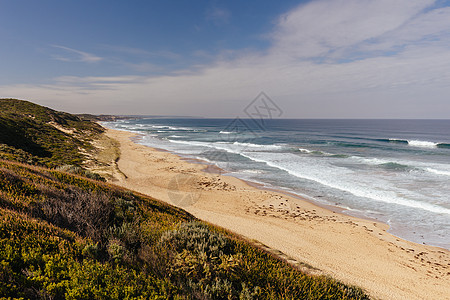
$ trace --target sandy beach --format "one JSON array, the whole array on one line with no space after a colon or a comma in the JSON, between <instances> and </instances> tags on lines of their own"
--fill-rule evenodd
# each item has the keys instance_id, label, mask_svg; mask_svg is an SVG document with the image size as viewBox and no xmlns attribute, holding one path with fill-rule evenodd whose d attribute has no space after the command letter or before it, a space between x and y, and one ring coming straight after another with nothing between
<instances>
[{"instance_id":1,"label":"sandy beach","mask_svg":"<svg viewBox=\"0 0 450 300\"><path fill-rule=\"evenodd\" d=\"M219 174L215 172L205 172L206 165L187 161L174 154L137 144L132 141L133 133L108 129L105 136L97 142L97 165L93 169L108 176L110 182L139 192L181 207L201 219L232 231L258 243L309 273L328 275L344 282L362 287L375 299L450 299L450 252L444 249L405 241L386 232L389 226L370 220L360 219L341 214L338 209L320 207L302 199L280 192L261 189L236 178Z\"/></svg>"}]
</instances>

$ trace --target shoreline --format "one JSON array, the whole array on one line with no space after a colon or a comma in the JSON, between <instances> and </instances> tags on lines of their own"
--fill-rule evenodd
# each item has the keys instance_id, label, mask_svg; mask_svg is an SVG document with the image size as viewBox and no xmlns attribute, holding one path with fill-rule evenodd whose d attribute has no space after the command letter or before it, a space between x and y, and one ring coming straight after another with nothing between
<instances>
[{"instance_id":1,"label":"shoreline","mask_svg":"<svg viewBox=\"0 0 450 300\"><path fill-rule=\"evenodd\" d=\"M165 149L153 147L146 146L138 143L132 138L133 142L146 147L153 149L157 151L166 152L179 157L182 161L186 161L187 163L198 164L204 166L204 169L200 170L203 172L215 175L226 176L232 177L242 181L248 185L257 189L269 191L282 194L299 200L308 202L313 205L321 208L347 216L352 216L344 213L344 211L349 210L335 205L319 203L312 199L309 199L309 197L300 195L280 188L268 186L263 183L237 177L238 176L228 175L228 172L221 168L205 160L199 158L195 158L185 157L181 155L171 151ZM383 222L369 217L362 216L356 218L364 219L368 221L379 223L389 227L389 225Z\"/></svg>"},{"instance_id":2,"label":"shoreline","mask_svg":"<svg viewBox=\"0 0 450 300\"><path fill-rule=\"evenodd\" d=\"M213 174L218 174L224 176L228 176L236 178L258 189L261 189L283 194L297 199L301 201L305 201L311 203L311 204L343 215L378 223L387 226L386 232L397 238L413 243L420 244L420 242L407 239L390 231L391 227L388 223L368 216L361 212L357 212L353 214L349 213L351 209L331 204L321 203L312 197L285 190L280 187L273 186L269 186L264 183L253 181L235 176L229 175L227 171L207 161L200 158L196 158L188 157L166 149L147 146L145 146L154 149L158 151L167 152L177 156L184 161L191 163L207 166L201 171ZM135 135L130 138L135 144L143 145L139 143L139 137L144 135L140 133L135 133ZM438 248L446 251L450 251L449 249L435 245L424 243L421 244ZM130 132L132 131L122 130L126 132Z\"/></svg>"},{"instance_id":3,"label":"shoreline","mask_svg":"<svg viewBox=\"0 0 450 300\"><path fill-rule=\"evenodd\" d=\"M384 299L419 299L434 298L444 299L450 295L450 289L446 283L450 278L450 251L441 248L413 243L399 238L387 232L389 226L377 220L369 220L343 214L339 207L324 207L294 194L264 186L256 186L249 182L230 176L204 172L208 164L190 161L163 149L159 150L135 143L131 139L137 133L107 129L106 136L119 142L120 154L116 162L118 170L126 176L117 176L110 182L151 196L180 207L191 213L198 218L233 231L251 240L256 240L270 248L278 250L298 262L308 264L320 270L319 274L328 275L344 282L362 287L373 297Z\"/></svg>"},{"instance_id":4,"label":"shoreline","mask_svg":"<svg viewBox=\"0 0 450 300\"><path fill-rule=\"evenodd\" d=\"M309 196L295 193L296 192L291 192L275 186L268 186L263 183L237 177L238 176L228 175L227 171L207 161L200 158L191 158L166 149L147 146L139 143L139 137L144 135L140 133L134 133L136 134L129 139L135 143L155 150L169 153L178 157L182 160L191 163L206 166L202 171L208 173L232 177L242 181L255 188L269 191L282 194L297 199L301 201L305 201L319 207L342 215L377 223L382 226L387 226L386 232L399 239L416 244L420 244L420 242L404 238L394 233L390 232L391 228L389 224L380 220L366 216L363 212L362 212L352 214L345 211L350 211L350 209L331 204L321 203ZM435 245L424 243L421 244L441 249L445 251L450 251L449 249ZM129 133L131 131L122 130Z\"/></svg>"},{"instance_id":5,"label":"shoreline","mask_svg":"<svg viewBox=\"0 0 450 300\"><path fill-rule=\"evenodd\" d=\"M366 220L368 221L377 223L382 226L387 226L386 233L390 228L389 224L379 220L365 216L361 214L360 216L356 215L347 214L344 212L350 210L336 205L320 203L308 196L298 194L294 192L290 192L279 187L273 186L268 186L263 183L237 177L238 176L228 175L227 171L205 160L198 158L187 157L166 149L147 146L139 143L139 137L143 135L139 133L136 133L129 139L134 143L159 151L169 153L178 157L184 162L205 166L201 171L215 175L227 176L235 178L242 181L248 185L257 189L265 190L285 195L297 199L301 201L305 201L313 205L335 213L341 214L344 216L348 216ZM430 245L445 250L449 250L441 247ZM401 239L406 240L400 237L390 233L396 237ZM407 240L409 242L418 243L416 242ZM131 131L122 130L129 133Z\"/></svg>"}]
</instances>

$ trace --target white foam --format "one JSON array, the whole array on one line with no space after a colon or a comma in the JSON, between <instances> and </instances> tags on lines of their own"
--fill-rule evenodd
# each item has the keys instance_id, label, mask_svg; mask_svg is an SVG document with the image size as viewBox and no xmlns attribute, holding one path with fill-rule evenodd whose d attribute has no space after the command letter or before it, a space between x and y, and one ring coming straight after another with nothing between
<instances>
[{"instance_id":1,"label":"white foam","mask_svg":"<svg viewBox=\"0 0 450 300\"><path fill-rule=\"evenodd\" d=\"M195 141L173 140L168 140L172 142L177 143L203 147L214 148L218 150L221 150L236 154L240 154L244 152L258 150L268 150L266 151L283 149L283 146L279 145L267 145L248 143L235 142L231 143L227 142L205 142Z\"/></svg>"},{"instance_id":2,"label":"white foam","mask_svg":"<svg viewBox=\"0 0 450 300\"><path fill-rule=\"evenodd\" d=\"M193 131L196 129L184 127L177 127L169 126L168 128L171 130L177 131L181 130L182 131Z\"/></svg>"},{"instance_id":3,"label":"white foam","mask_svg":"<svg viewBox=\"0 0 450 300\"><path fill-rule=\"evenodd\" d=\"M170 131L196 131L192 128L184 127L178 127L163 125L151 125L151 128L158 129L166 129ZM160 132L165 132L163 131L162 131Z\"/></svg>"},{"instance_id":4,"label":"white foam","mask_svg":"<svg viewBox=\"0 0 450 300\"><path fill-rule=\"evenodd\" d=\"M317 150L311 150L304 148L298 148L299 151L303 153L310 154L326 156L333 156L337 154L334 154Z\"/></svg>"},{"instance_id":5,"label":"white foam","mask_svg":"<svg viewBox=\"0 0 450 300\"><path fill-rule=\"evenodd\" d=\"M314 151L302 148L298 148L299 151L303 153L308 153L308 154L313 152Z\"/></svg>"},{"instance_id":6,"label":"white foam","mask_svg":"<svg viewBox=\"0 0 450 300\"><path fill-rule=\"evenodd\" d=\"M199 156L195 156L196 159L205 161L212 164L213 162L214 164L214 162L204 157Z\"/></svg>"},{"instance_id":7,"label":"white foam","mask_svg":"<svg viewBox=\"0 0 450 300\"><path fill-rule=\"evenodd\" d=\"M418 168L419 163L417 162L400 160L381 158L368 158L356 156L352 156L349 158L357 162L370 165L374 165L375 166L388 164L393 163L401 165L409 166L413 167L413 165L417 165Z\"/></svg>"},{"instance_id":8,"label":"white foam","mask_svg":"<svg viewBox=\"0 0 450 300\"><path fill-rule=\"evenodd\" d=\"M210 143L194 141L176 140L171 140L169 139L170 142L174 143L190 145L194 146L209 147L213 147L210 144Z\"/></svg>"},{"instance_id":9,"label":"white foam","mask_svg":"<svg viewBox=\"0 0 450 300\"><path fill-rule=\"evenodd\" d=\"M366 163L370 165L376 165L388 163L390 162L387 160L376 158L366 158L355 156L351 156L351 158L361 162Z\"/></svg>"},{"instance_id":10,"label":"white foam","mask_svg":"<svg viewBox=\"0 0 450 300\"><path fill-rule=\"evenodd\" d=\"M389 141L394 142L406 143L410 146L416 147L427 148L437 148L440 143L428 141L418 140L410 140L394 138L389 138Z\"/></svg>"},{"instance_id":11,"label":"white foam","mask_svg":"<svg viewBox=\"0 0 450 300\"><path fill-rule=\"evenodd\" d=\"M408 141L408 143L411 146L417 147L430 148L436 148L439 143L432 142L426 141L414 140Z\"/></svg>"},{"instance_id":12,"label":"white foam","mask_svg":"<svg viewBox=\"0 0 450 300\"><path fill-rule=\"evenodd\" d=\"M435 174L440 175L450 176L450 171L440 170L435 169L431 168L426 168L427 171Z\"/></svg>"},{"instance_id":13,"label":"white foam","mask_svg":"<svg viewBox=\"0 0 450 300\"><path fill-rule=\"evenodd\" d=\"M236 173L240 173L239 172L241 173L254 174L260 174L265 173L265 172L261 170L249 169L246 169L242 170Z\"/></svg>"},{"instance_id":14,"label":"white foam","mask_svg":"<svg viewBox=\"0 0 450 300\"><path fill-rule=\"evenodd\" d=\"M248 143L234 142L233 145L235 145L245 147L262 149L271 150L277 150L282 149L284 148L280 145L268 145L258 144Z\"/></svg>"},{"instance_id":15,"label":"white foam","mask_svg":"<svg viewBox=\"0 0 450 300\"><path fill-rule=\"evenodd\" d=\"M296 177L314 181L326 186L343 191L348 192L356 196L370 199L386 203L391 203L424 210L436 213L450 214L450 209L428 203L405 198L398 196L398 193L394 192L395 187L391 186L388 181L383 181L375 182L371 177L366 181L360 176L353 171L342 167L324 165L319 162L315 166L306 160L296 161L294 157L288 157L285 155L277 155L277 157L273 157L257 155L261 153L240 154L254 161L265 163L269 166L283 170Z\"/></svg>"},{"instance_id":16,"label":"white foam","mask_svg":"<svg viewBox=\"0 0 450 300\"><path fill-rule=\"evenodd\" d=\"M221 150L232 153L236 154L240 154L241 151L230 149L226 147L222 147L218 145L220 143L211 143L195 141L174 140L172 140L168 139L168 141L172 142L173 143L183 144L192 146L203 147L212 148L217 150Z\"/></svg>"}]
</instances>

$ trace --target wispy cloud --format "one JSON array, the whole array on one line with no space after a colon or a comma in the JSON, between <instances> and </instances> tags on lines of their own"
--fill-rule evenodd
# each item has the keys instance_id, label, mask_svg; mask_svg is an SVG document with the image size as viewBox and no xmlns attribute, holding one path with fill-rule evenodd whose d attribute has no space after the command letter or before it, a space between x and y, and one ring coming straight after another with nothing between
<instances>
[{"instance_id":1,"label":"wispy cloud","mask_svg":"<svg viewBox=\"0 0 450 300\"><path fill-rule=\"evenodd\" d=\"M67 47L59 45L50 45L54 48L61 49L65 53L53 55L53 59L54 58L58 60L70 62L79 62L94 63L103 60L103 58L90 53Z\"/></svg>"},{"instance_id":2,"label":"wispy cloud","mask_svg":"<svg viewBox=\"0 0 450 300\"><path fill-rule=\"evenodd\" d=\"M137 57L152 58L162 58L169 59L173 60L178 59L182 56L174 52L165 50L163 51L149 51L144 49L132 47L115 45L102 45L102 48L109 50L113 52L118 53L125 54Z\"/></svg>"}]
</instances>

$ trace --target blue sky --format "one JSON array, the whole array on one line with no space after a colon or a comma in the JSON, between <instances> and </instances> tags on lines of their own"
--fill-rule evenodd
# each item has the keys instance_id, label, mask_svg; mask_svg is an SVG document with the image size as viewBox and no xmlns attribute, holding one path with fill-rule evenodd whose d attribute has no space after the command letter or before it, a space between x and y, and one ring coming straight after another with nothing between
<instances>
[{"instance_id":1,"label":"blue sky","mask_svg":"<svg viewBox=\"0 0 450 300\"><path fill-rule=\"evenodd\" d=\"M259 1L23 1L2 0L0 7L0 97L12 97L30 100L57 109L76 112L131 114L185 115L219 117L236 117L263 90L285 111L283 117L297 118L450 118L450 1L368 0Z\"/></svg>"},{"instance_id":2,"label":"blue sky","mask_svg":"<svg viewBox=\"0 0 450 300\"><path fill-rule=\"evenodd\" d=\"M282 5L269 2L248 1L243 4L238 1L229 1L222 3L214 1L115 1L3 1L0 5L0 31L2 43L0 50L2 67L11 71L1 74L2 83L31 82L47 77L64 75L83 76L112 76L126 74L159 74L208 62L216 55L226 51L250 48L263 49L269 43L263 36L271 27L277 15L295 6L294 2L287 1Z\"/></svg>"}]
</instances>

